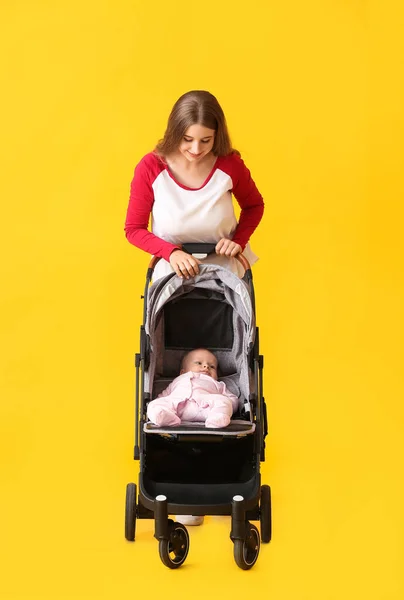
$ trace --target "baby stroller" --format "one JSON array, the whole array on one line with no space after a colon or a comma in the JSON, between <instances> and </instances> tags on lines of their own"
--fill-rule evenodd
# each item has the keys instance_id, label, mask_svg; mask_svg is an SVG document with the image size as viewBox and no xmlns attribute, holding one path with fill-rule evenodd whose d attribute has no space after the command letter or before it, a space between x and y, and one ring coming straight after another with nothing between
<instances>
[{"instance_id":1,"label":"baby stroller","mask_svg":"<svg viewBox=\"0 0 404 600\"><path fill-rule=\"evenodd\" d=\"M154 268L159 259L154 257L148 267L144 296L144 310L140 336L140 353L136 354L135 433L134 459L140 460L139 493L135 483L128 483L126 491L125 536L128 541L135 541L136 519L155 518L155 538L159 541L159 552L162 562L172 570L184 564L189 548L189 536L185 525L170 519L168 515L230 515L235 562L243 570L251 569L258 557L261 542L268 543L271 538L271 495L269 486L261 485L260 464L265 458L265 437L267 433L266 409L263 394L263 357L259 353L258 329L255 324L254 291L250 266L243 256L238 256L245 270L244 278L240 279L227 269L216 265L201 264L198 276L185 280L172 273L150 285ZM148 422L146 412L148 402L159 394L179 373L181 359L185 352L198 347L210 348L219 359L219 380L224 381L228 389L239 397L239 410L233 415L230 425L221 429L206 428L204 423L185 423L172 427L159 427ZM182 249L192 254L209 254L215 250L212 244L185 244ZM257 528L250 520L260 520L261 537Z\"/></svg>"}]
</instances>

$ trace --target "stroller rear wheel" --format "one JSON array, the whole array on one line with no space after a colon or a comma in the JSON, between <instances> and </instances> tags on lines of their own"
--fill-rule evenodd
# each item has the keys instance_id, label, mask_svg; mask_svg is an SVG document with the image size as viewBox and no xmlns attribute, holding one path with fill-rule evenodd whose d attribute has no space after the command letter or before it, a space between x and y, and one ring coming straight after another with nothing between
<instances>
[{"instance_id":1,"label":"stroller rear wheel","mask_svg":"<svg viewBox=\"0 0 404 600\"><path fill-rule=\"evenodd\" d=\"M269 485L264 485L261 487L260 510L260 519L261 535L261 539L263 543L269 543L271 539L272 530L271 513L271 491Z\"/></svg>"},{"instance_id":2,"label":"stroller rear wheel","mask_svg":"<svg viewBox=\"0 0 404 600\"><path fill-rule=\"evenodd\" d=\"M125 520L125 536L126 540L131 541L135 541L136 523L136 506L137 486L133 483L128 483L126 490L126 497Z\"/></svg>"},{"instance_id":3,"label":"stroller rear wheel","mask_svg":"<svg viewBox=\"0 0 404 600\"><path fill-rule=\"evenodd\" d=\"M189 548L189 535L185 526L177 522L173 522L170 528L169 539L163 539L159 541L159 551L160 557L165 566L171 569L179 568L184 562L188 554Z\"/></svg>"},{"instance_id":4,"label":"stroller rear wheel","mask_svg":"<svg viewBox=\"0 0 404 600\"><path fill-rule=\"evenodd\" d=\"M244 540L236 539L234 541L234 558L236 563L241 569L246 570L250 569L255 563L258 557L260 549L260 535L256 526L250 523L248 523L246 534L246 538Z\"/></svg>"}]
</instances>

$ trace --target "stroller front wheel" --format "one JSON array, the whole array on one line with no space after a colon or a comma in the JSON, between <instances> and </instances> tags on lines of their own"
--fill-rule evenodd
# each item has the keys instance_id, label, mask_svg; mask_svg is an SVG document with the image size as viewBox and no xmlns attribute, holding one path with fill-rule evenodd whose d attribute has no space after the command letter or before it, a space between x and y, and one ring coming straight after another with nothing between
<instances>
[{"instance_id":1,"label":"stroller front wheel","mask_svg":"<svg viewBox=\"0 0 404 600\"><path fill-rule=\"evenodd\" d=\"M260 535L256 526L250 523L249 523L247 528L246 537L244 540L236 539L234 541L234 559L239 568L246 570L250 569L255 563L258 557L260 549Z\"/></svg>"},{"instance_id":2,"label":"stroller front wheel","mask_svg":"<svg viewBox=\"0 0 404 600\"><path fill-rule=\"evenodd\" d=\"M160 557L164 565L171 569L175 569L181 566L184 562L188 554L189 548L189 535L185 526L175 521L171 526L170 529L169 539L163 539L159 541L159 551Z\"/></svg>"}]
</instances>

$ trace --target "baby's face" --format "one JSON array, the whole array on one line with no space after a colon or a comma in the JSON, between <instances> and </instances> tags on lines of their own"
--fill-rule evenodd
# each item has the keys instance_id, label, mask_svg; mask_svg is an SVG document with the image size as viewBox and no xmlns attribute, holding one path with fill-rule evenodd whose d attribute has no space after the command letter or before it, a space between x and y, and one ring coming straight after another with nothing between
<instances>
[{"instance_id":1,"label":"baby's face","mask_svg":"<svg viewBox=\"0 0 404 600\"><path fill-rule=\"evenodd\" d=\"M190 353L187 357L183 365L183 369L181 370L181 374L190 371L199 373L203 373L210 376L216 380L218 379L217 372L217 359L213 354L206 350L195 350Z\"/></svg>"}]
</instances>

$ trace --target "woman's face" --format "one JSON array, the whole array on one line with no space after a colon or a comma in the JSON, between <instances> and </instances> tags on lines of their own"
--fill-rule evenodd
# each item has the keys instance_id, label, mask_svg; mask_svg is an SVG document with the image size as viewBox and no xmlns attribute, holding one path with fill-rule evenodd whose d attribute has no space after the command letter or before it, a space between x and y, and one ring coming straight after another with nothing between
<instances>
[{"instance_id":1,"label":"woman's face","mask_svg":"<svg viewBox=\"0 0 404 600\"><path fill-rule=\"evenodd\" d=\"M189 162L198 162L211 152L214 144L215 130L209 129L196 123L188 128L185 133L179 147L179 151Z\"/></svg>"}]
</instances>

